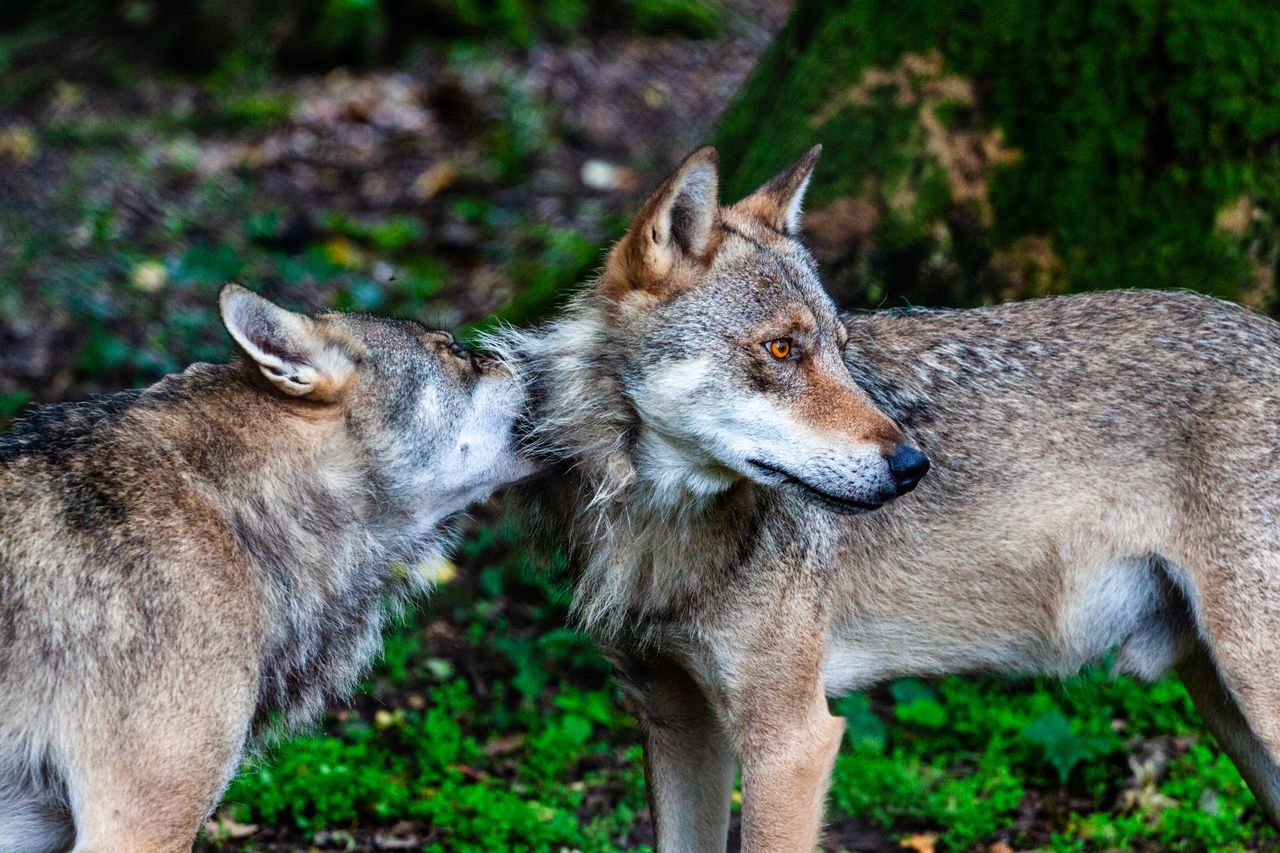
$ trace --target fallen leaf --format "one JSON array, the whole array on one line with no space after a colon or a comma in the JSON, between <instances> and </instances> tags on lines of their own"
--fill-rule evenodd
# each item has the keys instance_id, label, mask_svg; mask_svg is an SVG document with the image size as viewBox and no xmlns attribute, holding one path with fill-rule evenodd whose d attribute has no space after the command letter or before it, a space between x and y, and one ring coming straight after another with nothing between
<instances>
[{"instance_id":1,"label":"fallen leaf","mask_svg":"<svg viewBox=\"0 0 1280 853\"><path fill-rule=\"evenodd\" d=\"M592 189L601 191L634 189L638 184L638 176L633 170L598 159L589 159L583 163L580 172L580 178L583 184Z\"/></svg>"},{"instance_id":2,"label":"fallen leaf","mask_svg":"<svg viewBox=\"0 0 1280 853\"><path fill-rule=\"evenodd\" d=\"M1227 235L1238 237L1244 235L1255 217L1255 211L1251 199L1247 196L1241 196L1219 210L1215 219L1215 228L1220 232Z\"/></svg>"},{"instance_id":3,"label":"fallen leaf","mask_svg":"<svg viewBox=\"0 0 1280 853\"><path fill-rule=\"evenodd\" d=\"M223 816L207 820L204 828L209 835L218 840L230 840L247 838L259 832L261 827L257 824L240 824L227 817Z\"/></svg>"},{"instance_id":4,"label":"fallen leaf","mask_svg":"<svg viewBox=\"0 0 1280 853\"><path fill-rule=\"evenodd\" d=\"M449 769L456 771L470 781L480 783L487 782L490 778L483 770L464 764L459 763L449 764Z\"/></svg>"},{"instance_id":5,"label":"fallen leaf","mask_svg":"<svg viewBox=\"0 0 1280 853\"><path fill-rule=\"evenodd\" d=\"M672 98L672 89L666 82L654 80L644 87L642 96L646 105L652 109L659 109L668 105Z\"/></svg>"},{"instance_id":6,"label":"fallen leaf","mask_svg":"<svg viewBox=\"0 0 1280 853\"><path fill-rule=\"evenodd\" d=\"M899 846L904 849L916 851L916 853L935 853L935 847L938 835L929 833L912 834L904 838L899 841Z\"/></svg>"},{"instance_id":7,"label":"fallen leaf","mask_svg":"<svg viewBox=\"0 0 1280 853\"><path fill-rule=\"evenodd\" d=\"M495 738L484 746L484 754L489 757L494 757L509 754L520 750L525 742L525 735L517 733Z\"/></svg>"},{"instance_id":8,"label":"fallen leaf","mask_svg":"<svg viewBox=\"0 0 1280 853\"><path fill-rule=\"evenodd\" d=\"M418 563L416 567L421 577L428 582L435 585L446 584L454 580L458 574L457 565L452 561L443 557Z\"/></svg>"},{"instance_id":9,"label":"fallen leaf","mask_svg":"<svg viewBox=\"0 0 1280 853\"><path fill-rule=\"evenodd\" d=\"M390 832L379 832L374 834L374 844L378 850L411 850L420 849L423 845L423 840L420 834L402 829L394 829Z\"/></svg>"},{"instance_id":10,"label":"fallen leaf","mask_svg":"<svg viewBox=\"0 0 1280 853\"><path fill-rule=\"evenodd\" d=\"M350 269L359 267L363 265L363 259L359 250L351 241L344 237L338 236L326 241L324 248L326 259L338 266Z\"/></svg>"},{"instance_id":11,"label":"fallen leaf","mask_svg":"<svg viewBox=\"0 0 1280 853\"><path fill-rule=\"evenodd\" d=\"M167 272L164 264L156 260L145 260L135 266L130 280L134 288L145 293L153 293L163 288L167 280Z\"/></svg>"},{"instance_id":12,"label":"fallen leaf","mask_svg":"<svg viewBox=\"0 0 1280 853\"><path fill-rule=\"evenodd\" d=\"M415 197L421 200L426 200L432 198L455 182L460 171L452 160L444 160L434 164L419 175L415 180L412 187L412 192Z\"/></svg>"},{"instance_id":13,"label":"fallen leaf","mask_svg":"<svg viewBox=\"0 0 1280 853\"><path fill-rule=\"evenodd\" d=\"M21 125L0 129L0 158L10 158L20 165L25 163L34 157L38 152L38 145L36 136L33 130Z\"/></svg>"},{"instance_id":14,"label":"fallen leaf","mask_svg":"<svg viewBox=\"0 0 1280 853\"><path fill-rule=\"evenodd\" d=\"M379 730L401 725L405 722L403 715L399 710L392 712L385 709L378 709L375 713L375 724Z\"/></svg>"},{"instance_id":15,"label":"fallen leaf","mask_svg":"<svg viewBox=\"0 0 1280 853\"><path fill-rule=\"evenodd\" d=\"M349 853L357 848L357 842L353 834L346 830L328 830L317 833L314 840L319 845L331 848L336 847Z\"/></svg>"}]
</instances>

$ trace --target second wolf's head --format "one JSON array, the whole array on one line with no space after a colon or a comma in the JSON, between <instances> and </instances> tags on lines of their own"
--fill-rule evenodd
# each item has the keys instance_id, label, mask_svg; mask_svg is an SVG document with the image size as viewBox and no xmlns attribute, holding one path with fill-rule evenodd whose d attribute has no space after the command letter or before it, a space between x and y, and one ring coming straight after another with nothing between
<instances>
[{"instance_id":1,"label":"second wolf's head","mask_svg":"<svg viewBox=\"0 0 1280 853\"><path fill-rule=\"evenodd\" d=\"M843 358L848 335L819 279L813 258L799 238L800 207L819 148L730 208L719 206L716 151L703 148L691 154L641 208L629 231L612 249L599 279L555 334L531 342L535 351L548 346L582 350L584 356L543 352L541 359L544 383L573 383L576 373L595 375L597 387L610 385L634 418L624 441L636 476L652 485L657 500L720 493L744 478L765 486L789 489L838 510L871 510L912 489L928 469L928 460L854 382ZM584 389L581 406L597 405Z\"/></svg>"},{"instance_id":2,"label":"second wolf's head","mask_svg":"<svg viewBox=\"0 0 1280 853\"><path fill-rule=\"evenodd\" d=\"M481 360L456 343L450 333L428 329L415 322L333 313L311 317L287 311L237 285L227 285L219 296L223 322L261 381L272 388L282 406L317 424L340 422L389 511L403 515L408 537L431 530L439 521L506 484L533 473L534 465L516 452L513 427L524 406L524 388L503 366Z\"/></svg>"}]
</instances>

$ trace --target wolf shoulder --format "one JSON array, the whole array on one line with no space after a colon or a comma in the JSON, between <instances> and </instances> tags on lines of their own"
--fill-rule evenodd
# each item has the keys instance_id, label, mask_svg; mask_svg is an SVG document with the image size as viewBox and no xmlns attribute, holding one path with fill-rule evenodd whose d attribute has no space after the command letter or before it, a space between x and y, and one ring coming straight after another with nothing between
<instances>
[{"instance_id":1,"label":"wolf shoulder","mask_svg":"<svg viewBox=\"0 0 1280 853\"><path fill-rule=\"evenodd\" d=\"M112 393L83 401L36 407L0 437L0 575L31 604L35 598L73 595L72 579L82 581L80 592L99 599L115 588L143 598L174 570L169 564L197 561L207 577L232 568L209 557L221 553L226 531L215 499L220 482L237 475L247 442L243 422L254 419L255 395L240 392L235 367L198 364L145 388ZM69 606L68 602L49 601L46 606ZM238 429L230 422L238 418L243 425Z\"/></svg>"},{"instance_id":2,"label":"wolf shoulder","mask_svg":"<svg viewBox=\"0 0 1280 853\"><path fill-rule=\"evenodd\" d=\"M201 482L215 482L234 473L229 461L244 451L243 422L253 419L254 395L243 393L234 367L195 364L148 387L105 394L82 401L38 406L18 419L8 432L0 434L0 517L7 523L0 536L0 546L18 541L17 526L38 525L46 539L68 545L77 540L89 548L117 530L183 516L186 533L190 535L190 500L178 496L199 494Z\"/></svg>"},{"instance_id":3,"label":"wolf shoulder","mask_svg":"<svg viewBox=\"0 0 1280 853\"><path fill-rule=\"evenodd\" d=\"M12 499L38 491L58 492L75 506L69 506L72 516L89 528L105 527L123 521L124 504L129 504L142 515L172 515L177 508L164 498L166 485L183 490L192 486L190 473L215 478L228 472L217 464L217 456L230 458L240 449L237 425L252 417L253 397L242 393L233 366L194 364L179 374L170 375L148 387L105 394L82 401L38 406L20 418L7 433L0 433L0 499L16 510L23 508ZM233 402L229 407L210 403L220 399Z\"/></svg>"}]
</instances>

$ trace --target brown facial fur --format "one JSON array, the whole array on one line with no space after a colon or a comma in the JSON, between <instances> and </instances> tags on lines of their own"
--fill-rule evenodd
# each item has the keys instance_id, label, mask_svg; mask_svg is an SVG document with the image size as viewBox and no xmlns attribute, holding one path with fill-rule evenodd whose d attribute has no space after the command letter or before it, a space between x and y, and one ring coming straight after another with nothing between
<instances>
[{"instance_id":1,"label":"brown facial fur","mask_svg":"<svg viewBox=\"0 0 1280 853\"><path fill-rule=\"evenodd\" d=\"M819 430L845 433L855 442L875 444L886 454L904 439L903 431L864 396L851 388L849 383L813 360L802 360L799 367L804 376L805 391L793 404L799 417Z\"/></svg>"}]
</instances>

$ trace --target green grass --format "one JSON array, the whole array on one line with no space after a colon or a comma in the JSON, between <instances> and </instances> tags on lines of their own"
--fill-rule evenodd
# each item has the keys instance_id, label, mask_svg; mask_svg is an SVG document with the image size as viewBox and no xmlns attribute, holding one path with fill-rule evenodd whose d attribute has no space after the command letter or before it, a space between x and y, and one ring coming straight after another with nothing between
<instances>
[{"instance_id":1,"label":"green grass","mask_svg":"<svg viewBox=\"0 0 1280 853\"><path fill-rule=\"evenodd\" d=\"M862 694L845 698L836 705L850 719L849 739L837 762L832 801L836 813L866 817L888 826L915 826L937 831L945 849L966 850L981 842L1004 840L1020 850L1037 839L1018 826L1018 811L1030 797L1060 801L1047 807L1048 814L1065 818L1066 829L1054 834L1053 849L1123 849L1140 840L1174 850L1222 849L1275 837L1262 819L1234 767L1219 754L1203 730L1182 687L1171 679L1152 685L1110 678L1099 668L1067 681L948 678L931 687L916 681L896 682L887 691L891 704L875 712ZM1143 770L1144 754L1162 755Z\"/></svg>"}]
</instances>

